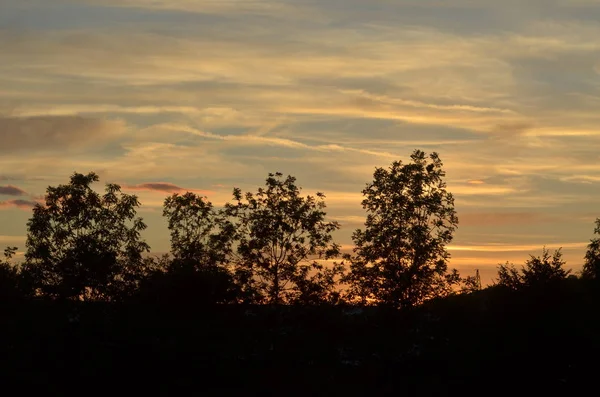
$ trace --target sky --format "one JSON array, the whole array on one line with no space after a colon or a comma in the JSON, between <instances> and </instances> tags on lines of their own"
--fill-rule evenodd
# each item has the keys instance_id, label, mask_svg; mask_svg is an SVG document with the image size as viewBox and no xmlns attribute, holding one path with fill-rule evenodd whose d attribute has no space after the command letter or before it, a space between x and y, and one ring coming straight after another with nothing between
<instances>
[{"instance_id":1,"label":"sky","mask_svg":"<svg viewBox=\"0 0 600 397\"><path fill-rule=\"evenodd\" d=\"M139 212L149 226L144 236L156 252L168 251L169 239L160 206L167 195L192 189L218 205L230 200L233 186L255 192L271 171L294 175L304 194L325 193L329 218L342 224L335 240L349 250L352 231L364 223L360 192L372 178L375 167L386 167L396 160L407 161L414 149L438 152L445 165L448 190L454 194L460 224L450 247L451 265L469 275L478 267L485 281L494 276L497 264L510 261L520 265L532 254L539 255L544 244L551 250L561 247L569 267L579 270L600 208L600 0L450 0L0 0L0 246L17 245L22 252L32 203L43 197L46 187L66 183L73 172L97 172L103 183L121 183L124 192L137 194L143 205Z\"/></svg>"}]
</instances>

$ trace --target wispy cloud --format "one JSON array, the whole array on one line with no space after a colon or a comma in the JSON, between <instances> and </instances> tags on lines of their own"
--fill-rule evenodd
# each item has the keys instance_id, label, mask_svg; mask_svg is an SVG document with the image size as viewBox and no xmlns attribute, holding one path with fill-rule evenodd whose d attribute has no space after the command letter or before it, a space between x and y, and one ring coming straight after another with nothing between
<instances>
[{"instance_id":1,"label":"wispy cloud","mask_svg":"<svg viewBox=\"0 0 600 397\"><path fill-rule=\"evenodd\" d=\"M527 225L552 222L557 220L557 216L552 216L548 214L532 212L470 212L466 213L459 213L460 226L485 226L490 227L504 225Z\"/></svg>"},{"instance_id":2,"label":"wispy cloud","mask_svg":"<svg viewBox=\"0 0 600 397\"><path fill-rule=\"evenodd\" d=\"M24 210L31 210L33 206L34 206L38 203L37 202L29 200L15 199L14 200L0 201L0 209L17 208Z\"/></svg>"},{"instance_id":3,"label":"wispy cloud","mask_svg":"<svg viewBox=\"0 0 600 397\"><path fill-rule=\"evenodd\" d=\"M24 242L26 238L26 236L8 235L0 235L0 243L5 244L13 244L17 243Z\"/></svg>"},{"instance_id":4,"label":"wispy cloud","mask_svg":"<svg viewBox=\"0 0 600 397\"><path fill-rule=\"evenodd\" d=\"M106 6L136 8L154 10L167 10L198 13L198 14L221 15L226 15L230 16L239 15L260 15L277 17L298 18L298 14L304 10L304 17L309 9L302 7L302 3L296 4L286 1L262 0L226 0L222 1L206 0L117 0L83 0L89 4L96 4Z\"/></svg>"},{"instance_id":5,"label":"wispy cloud","mask_svg":"<svg viewBox=\"0 0 600 397\"><path fill-rule=\"evenodd\" d=\"M195 128L184 125L163 125L159 127L169 130L188 132L201 137L216 140L231 142L239 142L262 145L278 146L295 149L311 150L321 152L351 152L373 156L392 158L398 158L398 155L387 152L382 152L342 146L337 144L317 145L311 145L296 141L291 139L258 135L251 135L247 134L237 135L221 135L209 132L202 131Z\"/></svg>"},{"instance_id":6,"label":"wispy cloud","mask_svg":"<svg viewBox=\"0 0 600 397\"><path fill-rule=\"evenodd\" d=\"M499 244L487 244L485 245L452 245L448 247L448 250L453 251L469 251L492 252L510 252L525 251L529 252L539 250L541 245L521 245ZM547 249L556 249L563 248L567 249L576 248L585 248L588 244L583 242L578 243L545 244Z\"/></svg>"},{"instance_id":7,"label":"wispy cloud","mask_svg":"<svg viewBox=\"0 0 600 397\"><path fill-rule=\"evenodd\" d=\"M25 191L15 186L9 185L5 186L0 186L0 195L19 196L27 195Z\"/></svg>"},{"instance_id":8,"label":"wispy cloud","mask_svg":"<svg viewBox=\"0 0 600 397\"><path fill-rule=\"evenodd\" d=\"M178 186L171 183L163 182L149 182L135 185L123 185L123 189L127 190L138 191L150 191L162 193L176 193L193 192L204 195L210 195L214 193L213 191L206 190L190 189L186 189Z\"/></svg>"},{"instance_id":9,"label":"wispy cloud","mask_svg":"<svg viewBox=\"0 0 600 397\"><path fill-rule=\"evenodd\" d=\"M514 187L506 186L499 186L477 185L470 184L464 185L452 184L449 189L454 194L458 196L464 196L479 195L483 196L496 195L507 195L515 192L518 190Z\"/></svg>"}]
</instances>

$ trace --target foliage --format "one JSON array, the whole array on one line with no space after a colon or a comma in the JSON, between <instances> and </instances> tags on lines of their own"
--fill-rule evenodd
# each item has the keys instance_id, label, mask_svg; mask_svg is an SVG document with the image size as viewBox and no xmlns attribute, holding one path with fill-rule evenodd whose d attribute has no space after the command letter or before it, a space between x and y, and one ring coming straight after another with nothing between
<instances>
[{"instance_id":1,"label":"foliage","mask_svg":"<svg viewBox=\"0 0 600 397\"><path fill-rule=\"evenodd\" d=\"M16 267L11 264L11 261L17 252L18 248L16 247L6 247L3 254L4 258L5 259L0 259L0 269L2 269L10 272L14 272L16 273L17 271Z\"/></svg>"},{"instance_id":2,"label":"foliage","mask_svg":"<svg viewBox=\"0 0 600 397\"><path fill-rule=\"evenodd\" d=\"M361 205L368 212L364 230L356 230L352 237L355 244L354 255L346 256L351 264L351 271L346 280L350 283L349 296L353 299L398 307L411 307L433 298L450 294L461 278L456 271L448 272L447 263L450 256L445 247L451 240L458 223L452 194L446 191L445 176L439 156L434 152L427 157L423 151L415 150L411 156L412 163L404 164L400 161L394 161L389 169L377 168L374 173L374 179L362 192L365 197Z\"/></svg>"},{"instance_id":3,"label":"foliage","mask_svg":"<svg viewBox=\"0 0 600 397\"><path fill-rule=\"evenodd\" d=\"M560 248L554 252L551 258L549 251L544 247L542 255L537 257L531 255L529 260L526 261L525 266L522 271L525 285L532 285L565 279L572 270L566 270L562 267L567 263L562 258L562 253Z\"/></svg>"},{"instance_id":4,"label":"foliage","mask_svg":"<svg viewBox=\"0 0 600 397\"><path fill-rule=\"evenodd\" d=\"M585 278L596 279L600 279L600 237L590 239L590 242L587 247L587 250L585 256L585 261L582 272L582 276ZM597 218L595 222L596 225L594 230L594 234L600 236L600 218Z\"/></svg>"},{"instance_id":5,"label":"foliage","mask_svg":"<svg viewBox=\"0 0 600 397\"><path fill-rule=\"evenodd\" d=\"M482 289L481 279L479 271L479 269L476 269L476 272L474 276L468 276L463 279L462 280L462 285L461 292L468 293L478 291Z\"/></svg>"},{"instance_id":6,"label":"foliage","mask_svg":"<svg viewBox=\"0 0 600 397\"><path fill-rule=\"evenodd\" d=\"M544 247L541 256L537 256L530 255L530 257L520 271L513 265L508 263L499 266L498 271L498 277L495 284L512 289L516 289L548 283L565 279L572 270L566 270L562 267L567 263L562 258L562 254L561 249L556 250L551 257L549 250Z\"/></svg>"},{"instance_id":7,"label":"foliage","mask_svg":"<svg viewBox=\"0 0 600 397\"><path fill-rule=\"evenodd\" d=\"M92 172L86 175L75 173L70 177L70 184L48 187L44 205L38 204L34 207L32 216L28 222L26 261L24 269L39 294L55 297L86 300L107 299L118 299L134 290L149 263L141 255L149 250L149 246L142 240L139 233L147 227L142 219L136 216L136 208L140 205L136 196L122 193L118 184L107 184L103 196L91 189L91 184L100 179Z\"/></svg>"},{"instance_id":8,"label":"foliage","mask_svg":"<svg viewBox=\"0 0 600 397\"><path fill-rule=\"evenodd\" d=\"M506 262L506 264L499 264L498 269L497 279L495 282L496 285L507 287L514 290L520 288L523 283L522 276L517 268L512 263Z\"/></svg>"},{"instance_id":9,"label":"foliage","mask_svg":"<svg viewBox=\"0 0 600 397\"><path fill-rule=\"evenodd\" d=\"M198 196L190 191L182 195L174 194L166 199L164 203L163 215L168 219L168 226L171 238L171 253L176 260L188 263L192 263L196 266L212 266L226 263L231 253L232 234L231 224L227 222L225 217L213 207L212 203L205 197Z\"/></svg>"},{"instance_id":10,"label":"foliage","mask_svg":"<svg viewBox=\"0 0 600 397\"><path fill-rule=\"evenodd\" d=\"M171 236L171 250L172 258L168 260L167 272L154 276L154 288L160 288L166 299L174 300L185 299L197 303L227 303L234 302L241 298L239 289L226 265L231 256L234 233L232 229L232 225L221 211L217 211L208 199L187 191L184 195L174 194L165 200L163 214L168 220L168 226Z\"/></svg>"},{"instance_id":11,"label":"foliage","mask_svg":"<svg viewBox=\"0 0 600 397\"><path fill-rule=\"evenodd\" d=\"M235 283L231 273L224 268L219 266L198 268L191 265L183 265L179 262L170 258L163 258L165 268L151 272L142 281L137 296L143 303L157 304L170 306L201 305L207 305L231 303L237 303L241 296L238 286Z\"/></svg>"},{"instance_id":12,"label":"foliage","mask_svg":"<svg viewBox=\"0 0 600 397\"><path fill-rule=\"evenodd\" d=\"M19 272L17 266L11 262L12 259L17 251L17 247L7 247L4 251L4 259L0 259L0 300L14 297L18 294L19 286Z\"/></svg>"},{"instance_id":13,"label":"foliage","mask_svg":"<svg viewBox=\"0 0 600 397\"><path fill-rule=\"evenodd\" d=\"M317 192L316 197L310 196L302 197L294 177L289 176L284 179L282 173L270 174L266 180L266 188L259 188L255 194L249 192L245 194L238 188L233 189L234 203L226 203L224 213L231 222L236 247L232 259L235 268L236 278L246 293L252 293L254 301L277 304L298 302L311 303L336 299L335 279L342 271L342 265L338 264L328 268L318 260L327 260L339 256L339 246L333 242L331 233L339 228L338 222L326 222L324 194Z\"/></svg>"}]
</instances>

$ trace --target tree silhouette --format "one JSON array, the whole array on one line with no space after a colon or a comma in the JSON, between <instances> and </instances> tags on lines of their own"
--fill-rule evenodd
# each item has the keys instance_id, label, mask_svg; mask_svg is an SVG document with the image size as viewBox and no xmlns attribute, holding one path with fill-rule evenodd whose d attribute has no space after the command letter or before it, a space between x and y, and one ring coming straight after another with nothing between
<instances>
[{"instance_id":1,"label":"tree silhouette","mask_svg":"<svg viewBox=\"0 0 600 397\"><path fill-rule=\"evenodd\" d=\"M518 269L511 263L507 262L504 264L500 264L498 267L497 279L495 281L495 285L499 285L505 287L515 290L519 288L523 285L522 275L520 274Z\"/></svg>"},{"instance_id":2,"label":"tree silhouette","mask_svg":"<svg viewBox=\"0 0 600 397\"><path fill-rule=\"evenodd\" d=\"M233 236L232 226L220 211L216 211L212 204L204 197L198 196L190 191L182 195L174 194L166 199L164 203L163 216L167 217L171 238L171 251L172 257L169 261L165 274L155 274L156 277L162 277L161 281L154 279L155 285L162 289L161 293L171 299L181 299L191 301L207 303L222 303L236 301L239 297L239 292L231 274L226 265L231 256Z\"/></svg>"},{"instance_id":3,"label":"tree silhouette","mask_svg":"<svg viewBox=\"0 0 600 397\"><path fill-rule=\"evenodd\" d=\"M164 203L163 216L167 217L171 240L171 253L176 260L192 263L198 267L219 265L226 263L230 254L233 234L231 229L231 225L221 213L216 210L206 197L198 196L190 191L182 195L174 194L166 199Z\"/></svg>"},{"instance_id":4,"label":"tree silhouette","mask_svg":"<svg viewBox=\"0 0 600 397\"><path fill-rule=\"evenodd\" d=\"M235 284L232 274L225 268L221 266L198 266L198 263L187 260L177 259L165 254L162 258L155 259L156 266L141 281L137 297L145 304L175 305L179 306L194 305L211 305L225 303L237 303L242 297L239 287Z\"/></svg>"},{"instance_id":5,"label":"tree silhouette","mask_svg":"<svg viewBox=\"0 0 600 397\"><path fill-rule=\"evenodd\" d=\"M482 288L481 279L479 269L476 269L476 272L474 276L469 276L465 277L462 281L462 291L467 293L481 290Z\"/></svg>"},{"instance_id":6,"label":"tree silhouette","mask_svg":"<svg viewBox=\"0 0 600 397\"><path fill-rule=\"evenodd\" d=\"M513 289L517 289L522 287L533 286L562 280L568 277L571 270L566 270L562 267L567 263L562 258L562 253L560 248L551 256L549 251L544 246L542 256L537 256L530 255L530 257L520 271L516 269L514 265L508 263L504 265L500 265L498 269L498 277L495 284Z\"/></svg>"},{"instance_id":7,"label":"tree silhouette","mask_svg":"<svg viewBox=\"0 0 600 397\"><path fill-rule=\"evenodd\" d=\"M17 247L7 247L4 251L4 259L0 259L0 300L13 298L17 296L19 291L19 273L18 269L11 261L17 251Z\"/></svg>"},{"instance_id":8,"label":"tree silhouette","mask_svg":"<svg viewBox=\"0 0 600 397\"><path fill-rule=\"evenodd\" d=\"M600 237L590 239L590 242L587 247L587 250L585 256L585 261L582 272L582 276L586 278L596 279L600 279ZM594 230L594 234L600 236L600 218L597 218L595 222L596 225Z\"/></svg>"},{"instance_id":9,"label":"tree silhouette","mask_svg":"<svg viewBox=\"0 0 600 397\"><path fill-rule=\"evenodd\" d=\"M81 300L117 299L135 289L148 262L142 258L142 253L149 251L149 247L140 237L140 232L146 228L142 219L136 216L136 208L140 205L136 196L121 193L119 184L107 184L103 196L91 189L91 184L100 179L92 172L86 175L77 173L70 176L70 184L47 188L45 205L37 204L33 209L33 214L27 223L26 260L23 271L27 273L37 293L48 296Z\"/></svg>"},{"instance_id":10,"label":"tree silhouette","mask_svg":"<svg viewBox=\"0 0 600 397\"><path fill-rule=\"evenodd\" d=\"M443 163L435 152L427 156L423 151L415 150L411 156L412 163L404 164L400 161L394 161L389 169L377 168L374 173L374 179L362 192L365 197L361 205L368 211L364 230L357 229L353 235L355 245L354 254L346 257L351 264L351 270L346 280L350 283L349 294L350 298L398 307L410 307L429 299L451 293L453 287L460 279L457 271L448 272L447 265L449 254L444 246L451 241L458 223L452 194L447 192L442 167Z\"/></svg>"},{"instance_id":11,"label":"tree silhouette","mask_svg":"<svg viewBox=\"0 0 600 397\"><path fill-rule=\"evenodd\" d=\"M233 194L235 202L226 204L224 213L230 220L235 235L236 245L233 260L236 270L236 276L244 290L255 293L255 300L274 304L298 302L310 303L336 298L335 284L336 276L342 272L342 264L337 264L332 267L325 267L318 259L330 259L339 255L339 246L333 242L331 233L339 228L338 223L325 221L325 196L321 193L311 196L302 197L294 177L289 176L284 179L282 173L270 174L266 180L266 188L259 188L256 194L248 192L244 196L239 188L235 188Z\"/></svg>"}]
</instances>

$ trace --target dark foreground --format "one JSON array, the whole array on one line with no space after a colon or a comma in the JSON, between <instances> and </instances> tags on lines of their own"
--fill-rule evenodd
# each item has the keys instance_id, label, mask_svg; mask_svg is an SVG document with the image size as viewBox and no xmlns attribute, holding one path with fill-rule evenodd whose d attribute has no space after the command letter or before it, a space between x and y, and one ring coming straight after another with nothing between
<instances>
[{"instance_id":1,"label":"dark foreground","mask_svg":"<svg viewBox=\"0 0 600 397\"><path fill-rule=\"evenodd\" d=\"M600 289L581 280L568 280L555 286L517 292L491 289L439 301L409 312L395 312L374 308L328 307L195 307L191 304L162 306L134 303L120 305L59 303L42 301L6 302L0 305L0 376L4 389L12 394L26 394L35 388L47 395L86 394L217 395L345 395L360 396L383 395L418 395L423 396L511 394L516 395L573 395L587 389L590 396L600 391Z\"/></svg>"}]
</instances>

